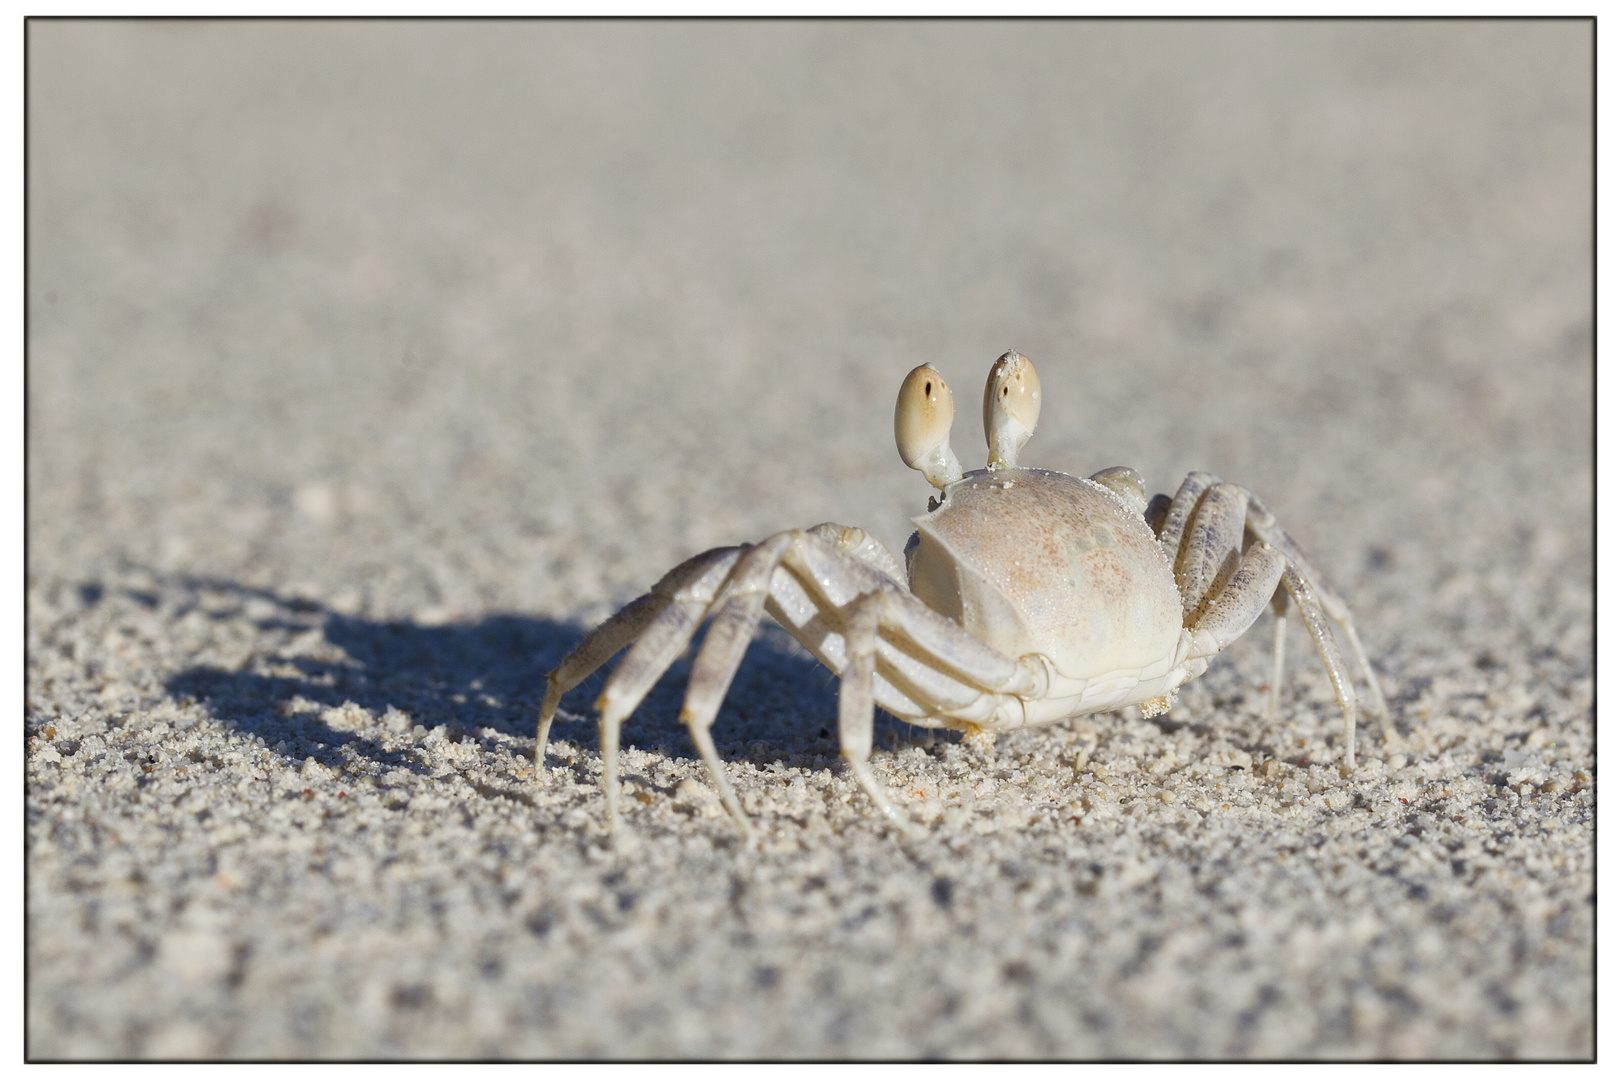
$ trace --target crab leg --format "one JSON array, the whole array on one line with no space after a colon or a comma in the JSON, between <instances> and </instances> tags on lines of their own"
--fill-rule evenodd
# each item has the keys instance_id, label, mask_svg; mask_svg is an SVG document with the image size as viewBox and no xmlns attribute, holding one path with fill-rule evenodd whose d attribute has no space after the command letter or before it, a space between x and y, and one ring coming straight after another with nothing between
<instances>
[{"instance_id":1,"label":"crab leg","mask_svg":"<svg viewBox=\"0 0 1621 1080\"><path fill-rule=\"evenodd\" d=\"M629 653L611 675L596 703L600 714L603 781L611 834L618 834L618 743L622 724L707 618L714 619L694 662L681 715L731 816L748 834L749 821L726 775L709 730L763 613L768 610L827 667L842 675L839 719L841 752L878 809L904 830L909 829L868 766L875 705L912 719L986 720L1019 705L1018 695L1040 695L1038 675L982 643L902 590L876 552L848 549L841 536L863 545L865 534L819 526L815 533L797 530L777 534L754 547L717 549L682 564L645 595L590 636L551 674L541 720L542 741L561 696L632 640Z\"/></svg>"},{"instance_id":2,"label":"crab leg","mask_svg":"<svg viewBox=\"0 0 1621 1080\"><path fill-rule=\"evenodd\" d=\"M1237 568L1223 587L1201 606L1198 620L1193 628L1196 636L1208 634L1211 639L1200 651L1217 652L1238 638L1256 621L1262 610L1276 593L1288 562L1282 554L1263 544L1253 544L1242 557Z\"/></svg>"},{"instance_id":3,"label":"crab leg","mask_svg":"<svg viewBox=\"0 0 1621 1080\"><path fill-rule=\"evenodd\" d=\"M652 595L668 596L668 604L647 623L629 652L610 677L596 703L600 718L600 745L610 833L617 835L619 821L618 806L618 754L620 725L645 696L663 672L681 654L742 549L717 549L679 566L656 585Z\"/></svg>"},{"instance_id":4,"label":"crab leg","mask_svg":"<svg viewBox=\"0 0 1621 1080\"><path fill-rule=\"evenodd\" d=\"M1157 534L1168 562L1173 568L1178 565L1181 554L1184 530L1200 499L1207 489L1221 480L1213 474L1204 472L1193 472L1186 477L1176 494L1165 507L1163 519ZM1157 508L1152 502L1149 510L1157 512Z\"/></svg>"},{"instance_id":5,"label":"crab leg","mask_svg":"<svg viewBox=\"0 0 1621 1080\"><path fill-rule=\"evenodd\" d=\"M549 673L546 692L539 715L535 753L536 776L545 758L551 726L562 697L634 640L670 605L670 598L647 593L626 606L588 636Z\"/></svg>"},{"instance_id":6,"label":"crab leg","mask_svg":"<svg viewBox=\"0 0 1621 1080\"><path fill-rule=\"evenodd\" d=\"M1355 737L1356 699L1350 677L1322 609L1310 586L1292 564L1283 571L1282 584L1299 609L1327 672L1345 717L1345 762L1348 767L1355 768Z\"/></svg>"},{"instance_id":7,"label":"crab leg","mask_svg":"<svg viewBox=\"0 0 1621 1080\"><path fill-rule=\"evenodd\" d=\"M891 578L821 533L795 532L770 538L743 558L715 602L720 611L695 664L683 714L735 819L746 826L746 818L735 801L707 733L768 595L773 615L824 664L841 676L839 723L842 755L879 810L905 829L905 820L885 795L869 766L874 708L881 694L884 706L898 715L921 719L969 711L985 719L1018 693L1036 690L1030 672L901 591ZM723 623L729 609L738 611L735 622ZM760 598L745 610L740 605L748 597Z\"/></svg>"},{"instance_id":8,"label":"crab leg","mask_svg":"<svg viewBox=\"0 0 1621 1080\"><path fill-rule=\"evenodd\" d=\"M721 548L710 550L685 561L664 575L649 592L631 603L587 636L548 676L547 690L539 713L535 757L535 774L538 779L545 756L549 730L563 696L641 635L665 613L673 600L687 595L707 601L725 580L743 548Z\"/></svg>"},{"instance_id":9,"label":"crab leg","mask_svg":"<svg viewBox=\"0 0 1621 1080\"><path fill-rule=\"evenodd\" d=\"M841 753L857 780L880 811L906 836L915 837L915 830L891 802L868 764L872 746L874 707L872 688L877 650L877 631L884 608L893 608L886 593L880 591L863 595L852 603L847 613L845 640L848 659L840 684L838 722Z\"/></svg>"},{"instance_id":10,"label":"crab leg","mask_svg":"<svg viewBox=\"0 0 1621 1080\"><path fill-rule=\"evenodd\" d=\"M847 667L848 653L845 631L847 612L819 608L810 591L788 567L781 567L773 580L771 596L766 611L819 662L834 674L842 674ZM983 691L937 673L937 698L927 697L895 673L902 667L919 668L921 664L880 637L878 643L877 673L873 685L875 704L898 717L913 721L923 721L931 711L919 702L926 701L944 702L946 709L959 699L968 702Z\"/></svg>"},{"instance_id":11,"label":"crab leg","mask_svg":"<svg viewBox=\"0 0 1621 1080\"><path fill-rule=\"evenodd\" d=\"M1353 767L1356 699L1347 670L1325 616L1341 625L1358 656L1372 689L1372 703L1389 739L1391 726L1371 670L1350 622L1349 606L1328 587L1293 542L1252 494L1237 485L1217 482L1204 491L1187 526L1175 575L1187 617L1196 631L1213 635L1203 649L1222 649L1253 623L1271 596L1277 620L1274 627L1273 681L1269 693L1269 713L1275 715L1282 675L1283 617L1288 596L1296 601L1346 716L1346 762ZM1246 528L1258 539L1240 559L1238 553ZM1178 493L1178 500L1190 490L1190 483L1209 474L1193 474ZM1174 500L1166 519L1169 528Z\"/></svg>"},{"instance_id":12,"label":"crab leg","mask_svg":"<svg viewBox=\"0 0 1621 1080\"><path fill-rule=\"evenodd\" d=\"M872 686L875 705L902 719L934 727L945 717L977 722L987 719L1003 708L1010 683L1021 692L1031 692L1035 687L1028 672L1016 671L1001 683L1001 692L978 684L973 679L952 669L948 655L929 655L907 636L902 614L919 605L915 598L897 589L882 589L889 598L878 628L876 667ZM819 592L815 595L786 562L774 579L766 611L830 671L843 674L847 666L846 613L832 607ZM969 639L969 649L984 648L977 640ZM949 651L949 639L942 637L942 647Z\"/></svg>"},{"instance_id":13,"label":"crab leg","mask_svg":"<svg viewBox=\"0 0 1621 1080\"><path fill-rule=\"evenodd\" d=\"M714 603L720 610L695 663L683 715L734 818L747 829L747 819L736 802L707 732L769 594L774 616L826 666L842 676L840 704L841 748L859 781L887 817L896 815L868 767L873 710L880 694L885 708L902 716L920 719L967 710L990 714L1010 690L1031 689L1029 672L902 593L888 575L818 534L797 531L770 538L744 557ZM736 621L723 621L736 604ZM864 585L869 590L846 598Z\"/></svg>"},{"instance_id":14,"label":"crab leg","mask_svg":"<svg viewBox=\"0 0 1621 1080\"><path fill-rule=\"evenodd\" d=\"M747 835L751 835L749 822L727 778L709 730L760 620L778 562L795 537L783 532L746 552L710 606L715 614L692 669L681 714L729 813Z\"/></svg>"},{"instance_id":15,"label":"crab leg","mask_svg":"<svg viewBox=\"0 0 1621 1080\"><path fill-rule=\"evenodd\" d=\"M643 635L610 678L599 699L604 786L611 834L618 832L618 744L621 723L636 708L657 679L685 647L704 618L714 618L694 663L681 715L730 815L749 836L749 821L726 775L709 730L756 628L785 554L806 543L823 543L797 530L772 536L750 549L720 549L721 557L701 564L696 579L673 571L655 590L675 586L667 608L647 622ZM845 556L839 569L842 581L855 566L858 576L886 582L888 577L853 556Z\"/></svg>"},{"instance_id":16,"label":"crab leg","mask_svg":"<svg viewBox=\"0 0 1621 1080\"><path fill-rule=\"evenodd\" d=\"M911 601L892 603L885 606L884 637L910 655L944 670L947 674L983 690L1001 693L1020 693L1032 688L1027 670L1001 652L973 638L962 627L891 586L888 590L875 581L878 591ZM785 556L784 564L794 569L799 578L834 607L842 607L851 601L838 587L849 579L837 554L812 540L799 543Z\"/></svg>"},{"instance_id":17,"label":"crab leg","mask_svg":"<svg viewBox=\"0 0 1621 1080\"><path fill-rule=\"evenodd\" d=\"M1277 719L1285 662L1285 646L1288 593L1281 580L1271 601L1274 617L1272 671L1267 710L1268 720Z\"/></svg>"},{"instance_id":18,"label":"crab leg","mask_svg":"<svg viewBox=\"0 0 1621 1080\"><path fill-rule=\"evenodd\" d=\"M1275 516L1250 492L1246 523L1250 532L1285 554L1291 564L1314 592L1323 610L1344 632L1358 661L1369 690L1369 708L1380 720L1385 741L1390 742L1397 738L1382 691L1373 668L1356 632L1349 607L1310 563L1292 539L1277 523Z\"/></svg>"},{"instance_id":19,"label":"crab leg","mask_svg":"<svg viewBox=\"0 0 1621 1080\"><path fill-rule=\"evenodd\" d=\"M1144 519L1156 537L1161 535L1165 520L1172 501L1171 497L1161 493L1153 495L1144 511Z\"/></svg>"},{"instance_id":20,"label":"crab leg","mask_svg":"<svg viewBox=\"0 0 1621 1080\"><path fill-rule=\"evenodd\" d=\"M995 710L995 703L975 709L976 703L984 703L988 692L965 678L950 675L915 655L916 646L901 647L888 639L897 634L881 622L877 646L876 672L872 686L875 705L898 717L927 727L939 726L937 717L950 716L973 720L976 716L961 716L964 712L987 713ZM837 675L847 669L846 614L829 606L819 595L813 600L810 590L786 565L775 575L766 611L818 661ZM897 604L908 603L908 594L896 591L892 594Z\"/></svg>"},{"instance_id":21,"label":"crab leg","mask_svg":"<svg viewBox=\"0 0 1621 1080\"><path fill-rule=\"evenodd\" d=\"M848 606L863 593L880 591L891 598L880 626L878 662L922 684L929 708L905 700L879 703L898 715L923 717L944 709L963 708L986 693L1015 694L1035 690L1029 670L963 631L959 625L925 607L889 577L815 533L798 533L781 560L781 571L773 581L769 612L825 666L837 673L844 670L847 652L844 629Z\"/></svg>"},{"instance_id":22,"label":"crab leg","mask_svg":"<svg viewBox=\"0 0 1621 1080\"><path fill-rule=\"evenodd\" d=\"M898 717L933 727L982 726L995 731L1024 725L1025 713L1021 698L1041 698L1051 676L1044 666L1017 662L975 638L888 580L874 580L872 591L884 594L878 628L872 694L876 703ZM846 666L848 644L843 630L849 607L842 589L853 583L842 550L826 551L813 542L798 545L787 555L773 588L772 615L825 666L841 674Z\"/></svg>"},{"instance_id":23,"label":"crab leg","mask_svg":"<svg viewBox=\"0 0 1621 1080\"><path fill-rule=\"evenodd\" d=\"M824 614L813 600L809 591L790 570L781 567L773 579L771 596L766 605L766 612L827 669L837 674L846 667L846 651L843 633L843 620L835 610ZM908 696L889 683L882 673L874 680L875 703L895 715L920 720L927 712Z\"/></svg>"},{"instance_id":24,"label":"crab leg","mask_svg":"<svg viewBox=\"0 0 1621 1080\"><path fill-rule=\"evenodd\" d=\"M1173 564L1176 583L1182 599L1184 625L1197 626L1223 591L1224 580L1232 575L1238 566L1244 531L1248 493L1236 484L1216 483L1205 491L1186 527L1178 561Z\"/></svg>"}]
</instances>

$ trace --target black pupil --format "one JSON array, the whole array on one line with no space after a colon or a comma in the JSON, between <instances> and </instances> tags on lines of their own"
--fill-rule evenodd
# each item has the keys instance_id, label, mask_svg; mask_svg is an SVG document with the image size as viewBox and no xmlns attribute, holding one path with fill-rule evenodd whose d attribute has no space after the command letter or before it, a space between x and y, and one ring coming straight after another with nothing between
<instances>
[{"instance_id":1,"label":"black pupil","mask_svg":"<svg viewBox=\"0 0 1621 1080\"><path fill-rule=\"evenodd\" d=\"M932 392L932 383L926 381L925 386L925 397L929 396Z\"/></svg>"}]
</instances>

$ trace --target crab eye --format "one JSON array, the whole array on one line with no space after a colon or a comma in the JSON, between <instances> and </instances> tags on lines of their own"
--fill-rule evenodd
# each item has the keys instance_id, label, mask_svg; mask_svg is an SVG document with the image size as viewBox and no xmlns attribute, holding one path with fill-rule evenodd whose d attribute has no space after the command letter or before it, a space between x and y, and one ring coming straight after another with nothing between
<instances>
[{"instance_id":1,"label":"crab eye","mask_svg":"<svg viewBox=\"0 0 1621 1080\"><path fill-rule=\"evenodd\" d=\"M913 467L936 446L948 439L954 413L954 402L949 388L932 365L924 364L914 369L903 382L895 407L894 423L897 448L906 465Z\"/></svg>"},{"instance_id":2,"label":"crab eye","mask_svg":"<svg viewBox=\"0 0 1621 1080\"><path fill-rule=\"evenodd\" d=\"M895 405L894 426L897 450L908 467L923 471L930 481L940 488L961 477L961 471L949 446L949 435L954 413L954 404L950 389L933 365L925 364L914 369L903 382Z\"/></svg>"},{"instance_id":3,"label":"crab eye","mask_svg":"<svg viewBox=\"0 0 1621 1080\"><path fill-rule=\"evenodd\" d=\"M1017 352L1008 351L993 364L986 384L983 405L983 418L987 444L990 451L989 468L1015 468L1018 451L1034 431L1040 413L1040 380L1031 361Z\"/></svg>"}]
</instances>

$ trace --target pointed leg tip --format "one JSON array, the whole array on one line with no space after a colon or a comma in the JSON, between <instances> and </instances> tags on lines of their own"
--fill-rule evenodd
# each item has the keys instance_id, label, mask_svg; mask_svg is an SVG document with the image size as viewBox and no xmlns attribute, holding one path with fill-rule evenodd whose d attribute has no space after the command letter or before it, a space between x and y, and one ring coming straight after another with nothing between
<instances>
[{"instance_id":1,"label":"pointed leg tip","mask_svg":"<svg viewBox=\"0 0 1621 1080\"><path fill-rule=\"evenodd\" d=\"M760 824L745 813L735 803L728 807L728 815L736 828L745 850L750 851L758 850L764 831Z\"/></svg>"},{"instance_id":2,"label":"pointed leg tip","mask_svg":"<svg viewBox=\"0 0 1621 1080\"><path fill-rule=\"evenodd\" d=\"M923 834L905 812L886 802L879 807L887 824L897 832L905 841L915 841L921 838Z\"/></svg>"},{"instance_id":3,"label":"pointed leg tip","mask_svg":"<svg viewBox=\"0 0 1621 1080\"><path fill-rule=\"evenodd\" d=\"M906 839L911 840L917 839L920 835L914 828L912 823L905 813L897 808L886 798L874 798L875 802L882 818Z\"/></svg>"}]
</instances>

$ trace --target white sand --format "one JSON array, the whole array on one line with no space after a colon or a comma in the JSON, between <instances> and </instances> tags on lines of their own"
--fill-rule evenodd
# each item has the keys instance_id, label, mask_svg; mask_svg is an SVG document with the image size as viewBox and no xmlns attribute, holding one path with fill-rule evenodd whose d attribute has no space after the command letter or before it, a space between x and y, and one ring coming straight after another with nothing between
<instances>
[{"instance_id":1,"label":"white sand","mask_svg":"<svg viewBox=\"0 0 1621 1080\"><path fill-rule=\"evenodd\" d=\"M1594 1046L1591 24L137 24L31 24L28 521L28 1052L36 1057L663 1056L1586 1057ZM1036 360L1048 396L1026 463L1081 473L1131 463L1160 491L1202 467L1254 488L1350 600L1398 716L1399 747L1364 723L1364 768L1340 778L1337 708L1297 623L1283 720L1263 719L1269 635L1258 626L1155 723L1113 714L1002 738L990 759L886 720L873 763L928 833L909 846L881 826L840 765L831 731L837 684L773 630L751 650L715 729L732 776L770 836L757 854L740 849L675 718L690 656L661 683L625 731L631 852L605 847L591 683L566 699L557 758L538 787L527 754L544 674L591 626L690 553L832 518L865 527L898 550L929 489L895 458L889 412L903 373L931 360L958 389L957 453L974 459L983 372L1009 346Z\"/></svg>"}]
</instances>

